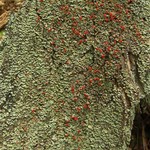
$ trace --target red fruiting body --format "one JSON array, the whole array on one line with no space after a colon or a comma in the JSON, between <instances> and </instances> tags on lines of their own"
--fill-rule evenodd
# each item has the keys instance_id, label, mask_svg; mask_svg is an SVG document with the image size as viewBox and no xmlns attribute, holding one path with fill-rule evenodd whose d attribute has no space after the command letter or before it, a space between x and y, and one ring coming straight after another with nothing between
<instances>
[{"instance_id":1,"label":"red fruiting body","mask_svg":"<svg viewBox=\"0 0 150 150\"><path fill-rule=\"evenodd\" d=\"M88 32L90 31L86 30L84 31L84 35L86 35L90 33Z\"/></svg>"},{"instance_id":2,"label":"red fruiting body","mask_svg":"<svg viewBox=\"0 0 150 150\"><path fill-rule=\"evenodd\" d=\"M92 25L92 28L95 29L97 27L94 25Z\"/></svg>"},{"instance_id":3,"label":"red fruiting body","mask_svg":"<svg viewBox=\"0 0 150 150\"><path fill-rule=\"evenodd\" d=\"M67 50L66 49L65 47L63 52L66 53Z\"/></svg>"},{"instance_id":4,"label":"red fruiting body","mask_svg":"<svg viewBox=\"0 0 150 150\"><path fill-rule=\"evenodd\" d=\"M109 45L107 48L108 53L111 49L111 47Z\"/></svg>"},{"instance_id":5,"label":"red fruiting body","mask_svg":"<svg viewBox=\"0 0 150 150\"><path fill-rule=\"evenodd\" d=\"M97 17L93 14L92 13L89 17L91 20L96 18Z\"/></svg>"},{"instance_id":6,"label":"red fruiting body","mask_svg":"<svg viewBox=\"0 0 150 150\"><path fill-rule=\"evenodd\" d=\"M73 16L72 18L73 22L75 19Z\"/></svg>"},{"instance_id":7,"label":"red fruiting body","mask_svg":"<svg viewBox=\"0 0 150 150\"><path fill-rule=\"evenodd\" d=\"M37 16L36 22L39 22L40 18L41 20L40 16Z\"/></svg>"},{"instance_id":8,"label":"red fruiting body","mask_svg":"<svg viewBox=\"0 0 150 150\"><path fill-rule=\"evenodd\" d=\"M67 123L64 125L67 127L71 126Z\"/></svg>"},{"instance_id":9,"label":"red fruiting body","mask_svg":"<svg viewBox=\"0 0 150 150\"><path fill-rule=\"evenodd\" d=\"M71 91L73 95L75 91L75 90L74 86L71 86Z\"/></svg>"},{"instance_id":10,"label":"red fruiting body","mask_svg":"<svg viewBox=\"0 0 150 150\"><path fill-rule=\"evenodd\" d=\"M133 2L133 0L127 0L128 5L129 4Z\"/></svg>"},{"instance_id":11,"label":"red fruiting body","mask_svg":"<svg viewBox=\"0 0 150 150\"><path fill-rule=\"evenodd\" d=\"M98 48L94 48L101 53L104 51L102 49L97 47Z\"/></svg>"},{"instance_id":12,"label":"red fruiting body","mask_svg":"<svg viewBox=\"0 0 150 150\"><path fill-rule=\"evenodd\" d=\"M72 28L72 31L75 35L80 36L80 31L74 28ZM76 25L75 24L75 26L76 26Z\"/></svg>"},{"instance_id":13,"label":"red fruiting body","mask_svg":"<svg viewBox=\"0 0 150 150\"><path fill-rule=\"evenodd\" d=\"M86 86L84 85L80 87L79 90L84 90Z\"/></svg>"},{"instance_id":14,"label":"red fruiting body","mask_svg":"<svg viewBox=\"0 0 150 150\"><path fill-rule=\"evenodd\" d=\"M102 3L99 5L102 7L105 5Z\"/></svg>"},{"instance_id":15,"label":"red fruiting body","mask_svg":"<svg viewBox=\"0 0 150 150\"><path fill-rule=\"evenodd\" d=\"M70 134L65 134L65 137L68 137L69 135Z\"/></svg>"},{"instance_id":16,"label":"red fruiting body","mask_svg":"<svg viewBox=\"0 0 150 150\"><path fill-rule=\"evenodd\" d=\"M80 112L82 110L80 109L82 108L78 107L76 108L77 112Z\"/></svg>"},{"instance_id":17,"label":"red fruiting body","mask_svg":"<svg viewBox=\"0 0 150 150\"><path fill-rule=\"evenodd\" d=\"M94 81L99 81L101 79L97 77L96 78L95 76Z\"/></svg>"},{"instance_id":18,"label":"red fruiting body","mask_svg":"<svg viewBox=\"0 0 150 150\"><path fill-rule=\"evenodd\" d=\"M110 42L106 41L105 40L104 45L108 45L109 43Z\"/></svg>"},{"instance_id":19,"label":"red fruiting body","mask_svg":"<svg viewBox=\"0 0 150 150\"><path fill-rule=\"evenodd\" d=\"M36 109L33 109L31 110L33 114L34 113L36 112Z\"/></svg>"},{"instance_id":20,"label":"red fruiting body","mask_svg":"<svg viewBox=\"0 0 150 150\"><path fill-rule=\"evenodd\" d=\"M105 57L104 53L103 55L102 53L101 58L104 59Z\"/></svg>"},{"instance_id":21,"label":"red fruiting body","mask_svg":"<svg viewBox=\"0 0 150 150\"><path fill-rule=\"evenodd\" d=\"M92 83L93 81L93 79L89 79L89 82Z\"/></svg>"},{"instance_id":22,"label":"red fruiting body","mask_svg":"<svg viewBox=\"0 0 150 150\"><path fill-rule=\"evenodd\" d=\"M83 108L86 109L90 109L89 104L84 104Z\"/></svg>"},{"instance_id":23,"label":"red fruiting body","mask_svg":"<svg viewBox=\"0 0 150 150\"><path fill-rule=\"evenodd\" d=\"M82 131L80 130L76 131L79 133Z\"/></svg>"},{"instance_id":24,"label":"red fruiting body","mask_svg":"<svg viewBox=\"0 0 150 150\"><path fill-rule=\"evenodd\" d=\"M88 68L89 71L92 71L92 67L90 65Z\"/></svg>"},{"instance_id":25,"label":"red fruiting body","mask_svg":"<svg viewBox=\"0 0 150 150\"><path fill-rule=\"evenodd\" d=\"M110 19L112 22L116 17L113 12L111 12L109 13Z\"/></svg>"},{"instance_id":26,"label":"red fruiting body","mask_svg":"<svg viewBox=\"0 0 150 150\"><path fill-rule=\"evenodd\" d=\"M76 121L78 120L78 117L76 117L72 118Z\"/></svg>"},{"instance_id":27,"label":"red fruiting body","mask_svg":"<svg viewBox=\"0 0 150 150\"><path fill-rule=\"evenodd\" d=\"M94 70L94 73L100 73L100 70Z\"/></svg>"},{"instance_id":28,"label":"red fruiting body","mask_svg":"<svg viewBox=\"0 0 150 150\"><path fill-rule=\"evenodd\" d=\"M122 43L124 41L121 39L119 39L119 43Z\"/></svg>"},{"instance_id":29,"label":"red fruiting body","mask_svg":"<svg viewBox=\"0 0 150 150\"><path fill-rule=\"evenodd\" d=\"M73 100L76 101L79 99L76 97L74 97Z\"/></svg>"},{"instance_id":30,"label":"red fruiting body","mask_svg":"<svg viewBox=\"0 0 150 150\"><path fill-rule=\"evenodd\" d=\"M48 32L51 32L52 30L52 28L50 28L49 27Z\"/></svg>"},{"instance_id":31,"label":"red fruiting body","mask_svg":"<svg viewBox=\"0 0 150 150\"><path fill-rule=\"evenodd\" d=\"M69 120L64 121L67 123L68 123L71 121Z\"/></svg>"},{"instance_id":32,"label":"red fruiting body","mask_svg":"<svg viewBox=\"0 0 150 150\"><path fill-rule=\"evenodd\" d=\"M125 26L122 25L122 26L119 27L124 31L125 30Z\"/></svg>"},{"instance_id":33,"label":"red fruiting body","mask_svg":"<svg viewBox=\"0 0 150 150\"><path fill-rule=\"evenodd\" d=\"M84 93L84 97L87 99L90 99L89 95L86 93Z\"/></svg>"},{"instance_id":34,"label":"red fruiting body","mask_svg":"<svg viewBox=\"0 0 150 150\"><path fill-rule=\"evenodd\" d=\"M82 16L79 17L80 21L82 21Z\"/></svg>"},{"instance_id":35,"label":"red fruiting body","mask_svg":"<svg viewBox=\"0 0 150 150\"><path fill-rule=\"evenodd\" d=\"M70 117L75 121L78 121L78 117L74 116Z\"/></svg>"},{"instance_id":36,"label":"red fruiting body","mask_svg":"<svg viewBox=\"0 0 150 150\"><path fill-rule=\"evenodd\" d=\"M83 40L79 40L78 45L79 43L79 45L83 43Z\"/></svg>"}]
</instances>

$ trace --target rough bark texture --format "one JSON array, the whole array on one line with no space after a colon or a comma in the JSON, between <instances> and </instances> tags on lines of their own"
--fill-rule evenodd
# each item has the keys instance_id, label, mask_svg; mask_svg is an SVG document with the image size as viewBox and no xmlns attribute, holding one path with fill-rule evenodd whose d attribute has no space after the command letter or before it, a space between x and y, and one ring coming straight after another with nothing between
<instances>
[{"instance_id":1,"label":"rough bark texture","mask_svg":"<svg viewBox=\"0 0 150 150\"><path fill-rule=\"evenodd\" d=\"M7 26L6 37L0 46L0 66L1 70L0 75L0 133L0 149L5 150L38 150L75 150L79 149L84 150L124 150L128 149L131 137L131 131L135 114L135 107L143 100L147 99L147 103L149 103L148 97L150 92L149 81L150 81L149 48L148 23L149 25L149 0L137 0L129 2L123 1L107 1L103 3L100 1L92 3L80 0L58 1L51 2L47 0L40 1L32 0L26 0L25 4L18 12L11 15Z\"/></svg>"}]
</instances>

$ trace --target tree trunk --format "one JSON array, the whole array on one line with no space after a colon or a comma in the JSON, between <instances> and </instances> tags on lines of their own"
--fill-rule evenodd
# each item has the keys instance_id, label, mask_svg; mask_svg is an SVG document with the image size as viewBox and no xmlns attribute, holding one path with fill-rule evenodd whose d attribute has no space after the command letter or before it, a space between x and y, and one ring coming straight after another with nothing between
<instances>
[{"instance_id":1,"label":"tree trunk","mask_svg":"<svg viewBox=\"0 0 150 150\"><path fill-rule=\"evenodd\" d=\"M92 150L118 150L137 149L137 143L131 142L131 132L136 113L143 117L141 114L149 104L149 98L150 89L149 85L150 81L149 48L150 41L148 31L150 4L149 0L125 0L103 1L69 0L57 0L53 1L45 0L26 0L25 4L17 13L11 14L6 29L6 37L0 46L1 51L0 74L0 119L1 129L0 142L0 149L7 150ZM145 132L145 125L140 125L142 132L144 138L141 139L142 144L142 148L148 149Z\"/></svg>"}]
</instances>

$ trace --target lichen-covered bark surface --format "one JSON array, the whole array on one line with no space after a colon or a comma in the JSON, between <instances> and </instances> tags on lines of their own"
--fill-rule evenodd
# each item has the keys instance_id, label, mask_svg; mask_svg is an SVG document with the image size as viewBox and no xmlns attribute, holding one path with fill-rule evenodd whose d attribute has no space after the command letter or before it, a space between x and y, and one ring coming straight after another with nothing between
<instances>
[{"instance_id":1,"label":"lichen-covered bark surface","mask_svg":"<svg viewBox=\"0 0 150 150\"><path fill-rule=\"evenodd\" d=\"M0 78L0 139L0 149L5 150L90 150L126 150L129 145L135 109L135 106L150 93L149 82L150 78L149 71L149 39L148 35L149 13L149 0L113 1L103 0L98 2L83 0L71 0L67 1L59 0L54 1L50 0L27 0L20 11L11 15L7 28L6 38L1 45Z\"/></svg>"}]
</instances>

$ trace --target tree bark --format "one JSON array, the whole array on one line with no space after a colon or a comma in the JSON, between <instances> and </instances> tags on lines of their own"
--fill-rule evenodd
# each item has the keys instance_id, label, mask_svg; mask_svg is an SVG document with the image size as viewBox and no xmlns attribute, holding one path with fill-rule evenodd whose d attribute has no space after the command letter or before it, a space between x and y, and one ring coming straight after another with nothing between
<instances>
[{"instance_id":1,"label":"tree bark","mask_svg":"<svg viewBox=\"0 0 150 150\"><path fill-rule=\"evenodd\" d=\"M77 1L73 0L67 1L29 0L26 1L22 8L17 12L11 15L6 30L6 37L0 46L1 51L0 76L0 122L1 126L0 145L0 149L15 150L45 150L121 150L125 150L129 149L132 128L137 106L143 102L149 105L149 99L150 89L149 85L150 81L149 48L150 41L148 33L149 15L149 0L145 0L125 1L121 0L113 1Z\"/></svg>"}]
</instances>

